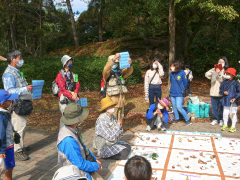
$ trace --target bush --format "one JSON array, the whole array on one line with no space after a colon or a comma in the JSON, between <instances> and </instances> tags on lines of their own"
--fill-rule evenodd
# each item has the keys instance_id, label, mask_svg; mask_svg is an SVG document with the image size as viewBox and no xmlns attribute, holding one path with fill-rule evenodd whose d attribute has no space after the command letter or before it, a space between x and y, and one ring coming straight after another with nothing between
<instances>
[{"instance_id":1,"label":"bush","mask_svg":"<svg viewBox=\"0 0 240 180\"><path fill-rule=\"evenodd\" d=\"M25 73L24 74L29 84L31 84L32 80L46 80L43 88L43 92L51 93L52 82L56 77L57 73L62 69L61 57L57 56L47 56L45 57L24 57L24 64L20 71ZM101 78L103 69L107 61L107 57L103 57L89 56L83 57L75 56L74 59L73 67L71 70L76 74L78 74L80 85L80 90L85 91L89 90L91 91L96 90L100 90ZM133 62L133 67L134 69L133 74L126 79L126 85L134 85L140 83L142 78L141 71L141 66L137 62ZM7 67L7 63L1 63L0 69L4 69Z\"/></svg>"}]
</instances>

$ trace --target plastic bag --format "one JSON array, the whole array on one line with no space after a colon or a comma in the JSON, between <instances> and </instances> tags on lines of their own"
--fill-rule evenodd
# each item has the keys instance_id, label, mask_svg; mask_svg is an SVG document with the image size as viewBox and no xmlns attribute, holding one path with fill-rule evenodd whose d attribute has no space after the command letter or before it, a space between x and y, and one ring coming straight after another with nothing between
<instances>
[{"instance_id":1,"label":"plastic bag","mask_svg":"<svg viewBox=\"0 0 240 180\"><path fill-rule=\"evenodd\" d=\"M0 158L0 175L4 174L8 171L7 170L4 159Z\"/></svg>"}]
</instances>

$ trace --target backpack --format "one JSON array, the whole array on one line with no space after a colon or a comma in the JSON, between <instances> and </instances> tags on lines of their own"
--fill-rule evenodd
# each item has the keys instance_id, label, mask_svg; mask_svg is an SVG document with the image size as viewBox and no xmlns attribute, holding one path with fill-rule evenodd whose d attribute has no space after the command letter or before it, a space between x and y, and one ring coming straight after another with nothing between
<instances>
[{"instance_id":1,"label":"backpack","mask_svg":"<svg viewBox=\"0 0 240 180\"><path fill-rule=\"evenodd\" d=\"M58 86L56 82L56 78L52 83L52 91L54 96L58 96L59 91L60 93L60 88ZM62 75L63 79L65 79L66 73L63 73L65 72L61 70L59 71ZM73 73L74 72L70 71L70 76L73 77Z\"/></svg>"}]
</instances>

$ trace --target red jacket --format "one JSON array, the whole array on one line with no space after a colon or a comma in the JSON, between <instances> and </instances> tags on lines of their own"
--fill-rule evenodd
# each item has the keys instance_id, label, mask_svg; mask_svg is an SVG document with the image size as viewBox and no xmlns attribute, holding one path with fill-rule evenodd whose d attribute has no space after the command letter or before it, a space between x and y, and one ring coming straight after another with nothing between
<instances>
[{"instance_id":1,"label":"red jacket","mask_svg":"<svg viewBox=\"0 0 240 180\"><path fill-rule=\"evenodd\" d=\"M59 100L60 98L60 97L62 94L67 97L67 98L72 99L72 94L67 90L66 89L66 83L67 77L66 75L64 80L63 77L61 73L59 72L55 80L56 82L56 83L60 89L60 92L58 94ZM73 91L78 94L79 92L80 85L79 82L75 83L76 87L77 88Z\"/></svg>"}]
</instances>

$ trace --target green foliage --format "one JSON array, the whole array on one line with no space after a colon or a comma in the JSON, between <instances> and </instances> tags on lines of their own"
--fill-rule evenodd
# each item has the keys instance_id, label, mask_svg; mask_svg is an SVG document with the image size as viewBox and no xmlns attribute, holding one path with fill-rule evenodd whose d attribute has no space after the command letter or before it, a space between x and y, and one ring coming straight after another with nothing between
<instances>
[{"instance_id":1,"label":"green foliage","mask_svg":"<svg viewBox=\"0 0 240 180\"><path fill-rule=\"evenodd\" d=\"M21 72L23 72L29 84L31 84L32 80L45 80L45 83L43 89L44 92L51 92L52 82L56 77L58 73L62 68L61 57L55 56L46 56L41 58L39 57L28 57L24 58L24 65L21 69ZM107 57L99 57L93 56L81 57L78 56L74 57L73 68L71 69L74 73L78 74L80 85L80 91L95 90L100 90L101 79L102 77L102 72L107 61ZM126 85L134 85L140 83L142 79L141 70L141 66L139 66L137 62L133 62L133 66L134 70L132 75L126 79ZM5 62L0 64L0 69L4 69L7 67L7 63Z\"/></svg>"}]
</instances>

